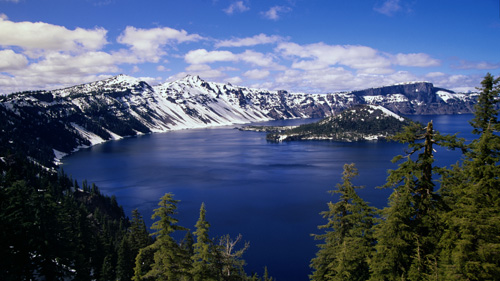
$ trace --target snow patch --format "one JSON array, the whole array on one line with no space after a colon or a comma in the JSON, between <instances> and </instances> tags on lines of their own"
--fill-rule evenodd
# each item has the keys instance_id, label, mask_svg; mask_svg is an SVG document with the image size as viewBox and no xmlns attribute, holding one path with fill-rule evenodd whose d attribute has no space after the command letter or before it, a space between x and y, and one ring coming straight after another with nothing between
<instances>
[{"instance_id":1,"label":"snow patch","mask_svg":"<svg viewBox=\"0 0 500 281\"><path fill-rule=\"evenodd\" d=\"M455 99L463 101L466 100L466 94L452 93L445 91L437 91L437 96L442 100L447 103L451 99Z\"/></svg>"},{"instance_id":2,"label":"snow patch","mask_svg":"<svg viewBox=\"0 0 500 281\"><path fill-rule=\"evenodd\" d=\"M90 141L92 146L98 144L105 142L106 141L99 136L93 133L86 130L82 127L77 124L72 122L73 123L70 123L77 132L84 138Z\"/></svg>"},{"instance_id":3,"label":"snow patch","mask_svg":"<svg viewBox=\"0 0 500 281\"><path fill-rule=\"evenodd\" d=\"M399 120L400 121L404 121L404 118L397 114L389 110L384 107L377 105L367 105L373 109L377 110L381 110L385 115L391 116Z\"/></svg>"},{"instance_id":4,"label":"snow patch","mask_svg":"<svg viewBox=\"0 0 500 281\"><path fill-rule=\"evenodd\" d=\"M67 153L62 152L55 149L53 149L54 155L55 155L54 159L54 163L57 165L58 165L62 164L61 159L67 155Z\"/></svg>"}]
</instances>

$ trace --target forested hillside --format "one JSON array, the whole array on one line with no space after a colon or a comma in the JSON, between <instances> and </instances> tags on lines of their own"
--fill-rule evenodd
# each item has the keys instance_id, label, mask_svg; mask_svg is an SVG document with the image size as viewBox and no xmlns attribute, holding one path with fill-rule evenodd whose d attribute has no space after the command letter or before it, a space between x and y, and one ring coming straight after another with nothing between
<instances>
[{"instance_id":1,"label":"forested hillside","mask_svg":"<svg viewBox=\"0 0 500 281\"><path fill-rule=\"evenodd\" d=\"M444 136L434 129L431 121L425 128L417 124L406 127L404 132L393 138L408 145L408 154L396 156L393 161L399 163L398 168L390 171L384 188L393 188L387 207L381 210L375 210L356 194L357 187L351 181L358 174L354 164L345 164L342 180L331 193L340 195L338 201L328 203L328 209L322 213L327 223L318 227L324 232L314 236L321 241L316 257L311 261L311 280L500 280L500 123L495 104L499 102L500 78L495 79L489 73L482 82L482 87L474 118L470 121L473 133L477 135L476 139L467 143L455 136ZM463 156L453 167L439 167L434 164L438 156L434 152L434 146L463 150Z\"/></svg>"},{"instance_id":2,"label":"forested hillside","mask_svg":"<svg viewBox=\"0 0 500 281\"><path fill-rule=\"evenodd\" d=\"M496 105L499 101L500 79L489 75L484 78L471 129L477 138L468 143L454 136L441 135L430 122L425 127L415 124L405 127L404 132L395 136L394 140L409 144L407 154L396 156L393 161L399 163L398 168L390 171L384 188L394 189L386 208L377 210L358 197L352 179L358 174L355 165L346 164L342 180L331 193L339 195L339 201L327 203L327 208L322 214L326 221L315 238L320 241L316 257L311 261L311 280L500 280L500 124ZM209 236L210 226L205 217L206 211L204 204L200 208L199 218L192 232L175 219L178 201L169 192L159 199L158 208L154 210L152 232L150 236L140 214L135 210L129 220L115 198L101 194L97 186L84 182L80 184L63 172L41 166L23 150L13 150L11 145L0 158L0 280L272 280L265 268L261 276L245 273L243 255L249 245L243 242L241 237L220 236L216 238ZM434 164L438 156L433 152L436 146L462 150L463 156L453 167L439 167ZM175 241L173 233L184 232L186 237L181 241Z\"/></svg>"},{"instance_id":3,"label":"forested hillside","mask_svg":"<svg viewBox=\"0 0 500 281\"><path fill-rule=\"evenodd\" d=\"M410 124L410 120L402 117L380 106L366 105L356 105L336 115L328 117L318 122L301 125L294 128L269 133L266 137L266 139L273 142L303 140L321 140L344 141L350 142L355 141L385 139L401 131L403 127Z\"/></svg>"},{"instance_id":4,"label":"forested hillside","mask_svg":"<svg viewBox=\"0 0 500 281\"><path fill-rule=\"evenodd\" d=\"M90 185L85 181L79 184L61 171L57 173L26 160L25 156L12 154L1 158L0 163L0 235L0 280L131 280L132 276L136 280L271 280L265 268L262 279L256 273L248 277L243 268L245 262L242 257L249 244L241 242L242 236L232 238L227 235L216 238L209 236L209 224L205 219L205 208L201 206L199 222L194 226L194 232L178 225L175 217L178 200L174 200L172 194L167 194L162 198L152 217L157 220L152 226L153 234L148 232L141 216L137 210L133 211L131 220L126 216L114 196L110 197L101 194L96 184ZM183 241L176 241L171 235L178 231L186 232Z\"/></svg>"}]
</instances>

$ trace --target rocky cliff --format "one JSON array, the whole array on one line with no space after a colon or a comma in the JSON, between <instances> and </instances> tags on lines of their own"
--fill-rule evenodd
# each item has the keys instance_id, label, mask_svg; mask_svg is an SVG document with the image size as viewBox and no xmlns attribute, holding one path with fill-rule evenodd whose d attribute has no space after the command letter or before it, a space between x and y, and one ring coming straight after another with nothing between
<instances>
[{"instance_id":1,"label":"rocky cliff","mask_svg":"<svg viewBox=\"0 0 500 281\"><path fill-rule=\"evenodd\" d=\"M14 94L0 97L0 115L2 119L0 126L0 157L5 156L10 151L25 151L28 156L46 165L54 161L54 157L58 158L77 149L128 136L181 129L238 124L277 119L322 117L329 116L357 104L367 104L383 106L399 114L450 114L471 112L475 99L474 95L458 94L447 90L435 88L432 84L420 82L403 84L344 93L320 94L292 93L285 91L271 91L234 86L230 84L207 82L196 76L188 76L180 80L153 86L133 77L120 75L105 80L52 91L34 91Z\"/></svg>"}]
</instances>

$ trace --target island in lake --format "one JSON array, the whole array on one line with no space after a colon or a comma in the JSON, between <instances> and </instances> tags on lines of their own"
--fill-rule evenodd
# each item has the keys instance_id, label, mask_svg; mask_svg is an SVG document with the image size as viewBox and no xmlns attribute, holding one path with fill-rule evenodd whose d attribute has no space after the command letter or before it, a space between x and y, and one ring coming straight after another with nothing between
<instances>
[{"instance_id":1,"label":"island in lake","mask_svg":"<svg viewBox=\"0 0 500 281\"><path fill-rule=\"evenodd\" d=\"M246 131L253 131L268 132L266 139L273 142L304 140L322 140L343 141L350 142L357 141L380 140L385 139L403 130L403 127L409 125L411 121L392 112L382 106L370 105L356 105L336 115L331 116L314 123L305 124L298 126L247 126L238 129Z\"/></svg>"}]
</instances>

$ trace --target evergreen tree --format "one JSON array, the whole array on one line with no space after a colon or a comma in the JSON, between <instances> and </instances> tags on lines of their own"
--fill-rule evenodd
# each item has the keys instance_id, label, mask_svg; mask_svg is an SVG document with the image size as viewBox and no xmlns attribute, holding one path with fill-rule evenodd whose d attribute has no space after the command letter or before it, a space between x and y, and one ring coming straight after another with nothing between
<instances>
[{"instance_id":1,"label":"evergreen tree","mask_svg":"<svg viewBox=\"0 0 500 281\"><path fill-rule=\"evenodd\" d=\"M118 252L117 273L117 280L130 280L134 273L135 259L138 254L140 249L152 244L152 239L147 231L146 226L142 217L137 209L132 210L132 221L127 233L123 238Z\"/></svg>"},{"instance_id":2,"label":"evergreen tree","mask_svg":"<svg viewBox=\"0 0 500 281\"><path fill-rule=\"evenodd\" d=\"M193 234L190 232L192 231L187 231L186 234L182 240L180 244L182 250L186 252L188 256L192 257L194 254L194 248L193 250L194 241Z\"/></svg>"},{"instance_id":3,"label":"evergreen tree","mask_svg":"<svg viewBox=\"0 0 500 281\"><path fill-rule=\"evenodd\" d=\"M437 278L437 266L438 254L436 249L442 230L439 225L440 205L440 197L434 190L433 174L435 169L433 165L433 144L438 143L450 147L450 138L442 136L434 131L432 122L429 122L426 128L422 128L419 124L413 124L405 128L404 132L395 136L394 139L404 143L408 143L411 150L407 156L396 156L392 162L396 162L405 159L396 170L391 170L385 187L394 187L394 191L389 198L389 206L382 211L382 221L375 227L376 251L370 263L371 273L371 280L424 280ZM416 160L412 159L416 152L420 152Z\"/></svg>"},{"instance_id":4,"label":"evergreen tree","mask_svg":"<svg viewBox=\"0 0 500 281\"><path fill-rule=\"evenodd\" d=\"M483 80L478 102L475 107L475 116L470 122L473 128L473 133L478 135L478 139L472 141L465 155L465 159L461 166L457 165L450 173L450 177L444 182L442 188L446 194L446 201L450 208L443 219L446 229L441 241L441 270L443 276L450 280L500 280L500 144L498 112L495 106L499 101L500 85L500 78L494 78L489 72Z\"/></svg>"},{"instance_id":5,"label":"evergreen tree","mask_svg":"<svg viewBox=\"0 0 500 281\"><path fill-rule=\"evenodd\" d=\"M190 265L189 257L184 253L172 236L175 231L186 229L177 225L178 220L172 217L176 214L178 200L174 200L172 193L167 193L161 199L159 203L159 208L155 209L151 219L159 219L154 222L151 228L155 231L152 235L156 236L156 241L151 245L141 249L136 259L134 280L147 280L151 279L160 280L179 280L188 276ZM150 266L146 263L150 258L152 253L154 262Z\"/></svg>"},{"instance_id":6,"label":"evergreen tree","mask_svg":"<svg viewBox=\"0 0 500 281\"><path fill-rule=\"evenodd\" d=\"M200 215L198 220L195 226L197 230L193 233L196 237L196 242L193 246L194 254L192 257L193 264L192 270L192 274L193 280L197 281L210 280L218 280L218 277L216 265L216 261L214 251L214 247L212 241L209 237L208 233L210 225L205 218L206 212L204 203L202 203L200 210Z\"/></svg>"},{"instance_id":7,"label":"evergreen tree","mask_svg":"<svg viewBox=\"0 0 500 281\"><path fill-rule=\"evenodd\" d=\"M314 270L310 280L367 280L369 276L368 260L372 250L373 243L373 239L371 231L373 225L374 213L374 209L358 196L355 189L360 187L352 185L351 179L359 174L354 164L345 164L342 177L343 183L336 186L336 190L329 191L332 195L337 194L341 195L337 203L328 202L328 211L322 212L323 217L328 220L327 224L317 227L326 230L324 234L314 235L316 239L325 241L320 246L315 258L311 260L311 266Z\"/></svg>"}]
</instances>

